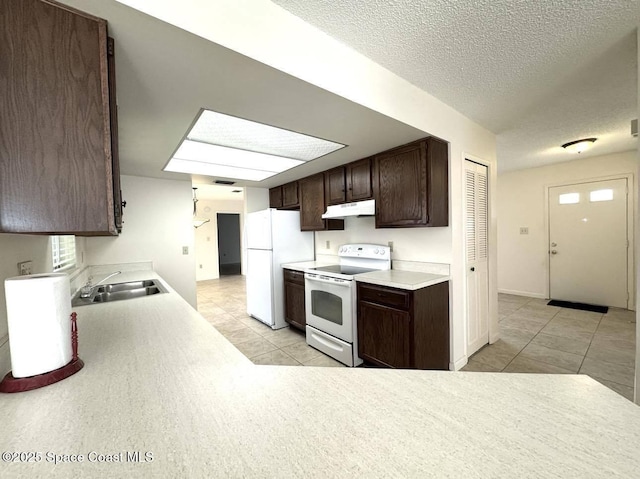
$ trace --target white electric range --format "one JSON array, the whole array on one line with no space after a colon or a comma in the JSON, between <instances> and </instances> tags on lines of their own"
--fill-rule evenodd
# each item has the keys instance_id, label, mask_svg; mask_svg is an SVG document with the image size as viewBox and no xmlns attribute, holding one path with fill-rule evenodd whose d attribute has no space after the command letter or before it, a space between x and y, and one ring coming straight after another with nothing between
<instances>
[{"instance_id":1,"label":"white electric range","mask_svg":"<svg viewBox=\"0 0 640 479\"><path fill-rule=\"evenodd\" d=\"M306 343L348 366L359 366L363 361L358 357L357 336L357 312L355 275L372 271L391 269L390 247L371 244L348 244L340 246L338 253L340 264L307 269L305 275Z\"/></svg>"}]
</instances>

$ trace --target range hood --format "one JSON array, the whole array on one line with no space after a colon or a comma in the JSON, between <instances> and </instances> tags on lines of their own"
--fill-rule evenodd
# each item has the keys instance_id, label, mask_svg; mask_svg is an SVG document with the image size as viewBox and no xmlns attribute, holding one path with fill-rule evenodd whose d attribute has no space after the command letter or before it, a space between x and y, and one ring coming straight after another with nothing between
<instances>
[{"instance_id":1,"label":"range hood","mask_svg":"<svg viewBox=\"0 0 640 479\"><path fill-rule=\"evenodd\" d=\"M322 215L322 219L327 219L342 218L352 216L371 216L375 215L375 199L337 205L328 206L326 213Z\"/></svg>"}]
</instances>

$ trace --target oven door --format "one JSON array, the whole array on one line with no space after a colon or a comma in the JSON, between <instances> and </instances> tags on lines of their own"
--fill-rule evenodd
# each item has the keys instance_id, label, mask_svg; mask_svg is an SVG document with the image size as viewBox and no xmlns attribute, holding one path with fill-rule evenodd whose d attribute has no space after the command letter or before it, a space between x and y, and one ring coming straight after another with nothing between
<instances>
[{"instance_id":1,"label":"oven door","mask_svg":"<svg viewBox=\"0 0 640 479\"><path fill-rule=\"evenodd\" d=\"M354 281L334 278L317 274L306 273L305 278L305 297L306 319L307 324L319 330L348 342L353 343Z\"/></svg>"}]
</instances>

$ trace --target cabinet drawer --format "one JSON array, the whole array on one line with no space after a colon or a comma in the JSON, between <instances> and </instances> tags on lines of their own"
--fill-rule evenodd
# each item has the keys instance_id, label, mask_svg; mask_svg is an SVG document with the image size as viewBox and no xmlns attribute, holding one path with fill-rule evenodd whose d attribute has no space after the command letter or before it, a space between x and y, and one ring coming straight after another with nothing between
<instances>
[{"instance_id":1,"label":"cabinet drawer","mask_svg":"<svg viewBox=\"0 0 640 479\"><path fill-rule=\"evenodd\" d=\"M359 283L358 286L358 300L371 302L373 303L386 305L392 307L404 309L408 309L410 305L410 292L371 285Z\"/></svg>"},{"instance_id":2,"label":"cabinet drawer","mask_svg":"<svg viewBox=\"0 0 640 479\"><path fill-rule=\"evenodd\" d=\"M298 283L304 284L304 273L300 271L291 270L287 269L284 269L284 281L288 281Z\"/></svg>"}]
</instances>

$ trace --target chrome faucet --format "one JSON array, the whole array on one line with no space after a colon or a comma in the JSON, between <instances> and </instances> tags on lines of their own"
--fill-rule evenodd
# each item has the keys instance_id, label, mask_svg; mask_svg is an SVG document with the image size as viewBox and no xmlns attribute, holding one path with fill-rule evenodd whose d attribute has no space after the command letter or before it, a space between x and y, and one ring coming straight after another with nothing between
<instances>
[{"instance_id":1,"label":"chrome faucet","mask_svg":"<svg viewBox=\"0 0 640 479\"><path fill-rule=\"evenodd\" d=\"M121 271L117 271L110 274L98 282L94 284L92 284L93 277L89 276L87 283L81 288L81 292L80 297L83 298L89 298L91 295L95 287L99 285L110 278L116 275L121 274Z\"/></svg>"}]
</instances>

